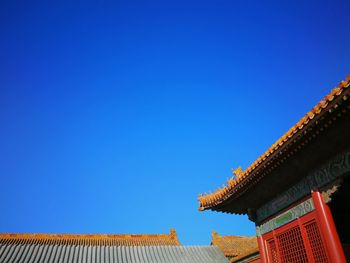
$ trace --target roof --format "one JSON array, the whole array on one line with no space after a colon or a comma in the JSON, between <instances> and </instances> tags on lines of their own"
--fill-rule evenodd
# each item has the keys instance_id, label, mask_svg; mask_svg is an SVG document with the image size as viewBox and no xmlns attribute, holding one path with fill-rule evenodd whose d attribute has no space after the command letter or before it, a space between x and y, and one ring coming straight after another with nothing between
<instances>
[{"instance_id":1,"label":"roof","mask_svg":"<svg viewBox=\"0 0 350 263\"><path fill-rule=\"evenodd\" d=\"M230 258L231 262L235 262L239 260L253 255L258 253L259 251L257 240L256 236L220 236L217 232L213 231L211 244L219 247L226 257Z\"/></svg>"},{"instance_id":2,"label":"roof","mask_svg":"<svg viewBox=\"0 0 350 263\"><path fill-rule=\"evenodd\" d=\"M350 75L327 95L294 125L269 148L256 160L247 168L243 171L240 167L233 172L234 176L228 180L226 185L209 194L199 195L199 210L202 211L208 209L215 210L227 200L243 192L246 187L259 177L259 181L262 177L262 174L267 175L263 171L270 167L274 168L285 160L281 161L280 155L285 152L288 146L299 143L301 137L312 129L311 125L317 125L324 116L322 115L331 114L344 102L349 103L350 89ZM306 143L311 140L308 138L300 145L297 146L289 156L300 149ZM231 212L223 209L219 211ZM326 122L325 127L329 126ZM311 135L315 137L316 133ZM332 117L335 119L336 115ZM332 121L330 118L330 124Z\"/></svg>"},{"instance_id":3,"label":"roof","mask_svg":"<svg viewBox=\"0 0 350 263\"><path fill-rule=\"evenodd\" d=\"M0 242L0 262L5 263L28 263L30 262L41 263L53 262L68 263L144 263L158 262L159 263L213 263L228 263L228 261L217 246L121 246L106 244L108 245L70 244L64 243L58 244L44 243L40 242L34 243L24 243L17 240L12 240L12 242L4 242L3 238Z\"/></svg>"},{"instance_id":4,"label":"roof","mask_svg":"<svg viewBox=\"0 0 350 263\"><path fill-rule=\"evenodd\" d=\"M169 234L0 234L0 243L5 243L37 244L64 245L68 244L71 245L92 245L115 246L176 246L180 245L175 229L171 229Z\"/></svg>"}]
</instances>

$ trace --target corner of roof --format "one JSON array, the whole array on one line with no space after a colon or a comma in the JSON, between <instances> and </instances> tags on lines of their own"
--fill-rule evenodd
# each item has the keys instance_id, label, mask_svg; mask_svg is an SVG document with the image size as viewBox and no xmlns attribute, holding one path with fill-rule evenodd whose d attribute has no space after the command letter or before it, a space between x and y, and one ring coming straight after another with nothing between
<instances>
[{"instance_id":1,"label":"corner of roof","mask_svg":"<svg viewBox=\"0 0 350 263\"><path fill-rule=\"evenodd\" d=\"M199 206L198 210L203 211L211 208L221 203L232 195L235 190L238 189L237 186L255 170L259 166L269 157L278 150L283 144L291 139L297 132L305 127L307 123L317 115L321 113L323 109L325 109L334 98L341 95L345 89L350 89L350 74L348 74L345 80L341 81L336 87L332 89L330 93L328 94L317 104L308 112L295 124L283 135L274 143L259 157L248 167L244 170L240 167L236 169L232 169L233 175L227 182L227 186L224 185L223 188L219 188L212 193L211 192L198 195ZM346 100L348 99L348 95L344 95L342 99Z\"/></svg>"},{"instance_id":2,"label":"corner of roof","mask_svg":"<svg viewBox=\"0 0 350 263\"><path fill-rule=\"evenodd\" d=\"M178 238L177 233L175 228L171 228L169 232L169 235L172 240L174 240L176 245L180 246L181 244Z\"/></svg>"},{"instance_id":3,"label":"corner of roof","mask_svg":"<svg viewBox=\"0 0 350 263\"><path fill-rule=\"evenodd\" d=\"M219 232L216 232L213 228L211 235L211 245L216 245L216 242L219 237L220 239L220 237L218 233Z\"/></svg>"}]
</instances>

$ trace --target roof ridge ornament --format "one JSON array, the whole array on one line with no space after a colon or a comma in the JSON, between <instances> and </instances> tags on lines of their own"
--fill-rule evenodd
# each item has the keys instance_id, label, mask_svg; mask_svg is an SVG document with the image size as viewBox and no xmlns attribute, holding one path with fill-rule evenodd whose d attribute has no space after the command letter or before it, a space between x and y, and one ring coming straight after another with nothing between
<instances>
[{"instance_id":1,"label":"roof ridge ornament","mask_svg":"<svg viewBox=\"0 0 350 263\"><path fill-rule=\"evenodd\" d=\"M241 166L237 167L236 169L232 169L232 173L235 175L236 179L240 177L244 174L244 171L243 171Z\"/></svg>"},{"instance_id":2,"label":"roof ridge ornament","mask_svg":"<svg viewBox=\"0 0 350 263\"><path fill-rule=\"evenodd\" d=\"M219 236L218 232L213 229L212 232L212 239L217 238Z\"/></svg>"}]
</instances>

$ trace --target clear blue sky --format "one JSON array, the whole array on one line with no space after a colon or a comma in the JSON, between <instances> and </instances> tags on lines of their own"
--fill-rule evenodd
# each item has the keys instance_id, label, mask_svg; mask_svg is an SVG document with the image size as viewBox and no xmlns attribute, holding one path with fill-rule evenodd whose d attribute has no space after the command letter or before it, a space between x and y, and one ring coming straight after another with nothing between
<instances>
[{"instance_id":1,"label":"clear blue sky","mask_svg":"<svg viewBox=\"0 0 350 263\"><path fill-rule=\"evenodd\" d=\"M211 212L198 212L197 194L218 188L231 176L231 169L241 165L245 168L288 129L350 72L349 1L176 1L93 1L69 1L55 5L50 1L1 1L0 8L0 203L0 232L89 233L167 233L170 228L176 228L182 244L209 244L212 228L221 234L240 235L255 235L254 225L245 217Z\"/></svg>"}]
</instances>

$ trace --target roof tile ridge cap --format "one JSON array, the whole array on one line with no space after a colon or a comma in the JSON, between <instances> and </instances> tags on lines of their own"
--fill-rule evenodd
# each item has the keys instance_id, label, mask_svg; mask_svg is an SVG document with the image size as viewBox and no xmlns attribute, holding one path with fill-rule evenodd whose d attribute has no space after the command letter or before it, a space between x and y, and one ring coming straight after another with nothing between
<instances>
[{"instance_id":1,"label":"roof tile ridge cap","mask_svg":"<svg viewBox=\"0 0 350 263\"><path fill-rule=\"evenodd\" d=\"M261 155L249 166L247 168L244 172L245 173L249 171L247 170L254 170L260 163L260 159L264 157L264 156L268 154L269 155L273 152L278 149L281 142L285 142L295 134L294 130L298 130L294 128L297 128L302 129L304 125L305 124L311 119L315 116L314 111L315 107L320 106L324 108L329 104L325 102L327 102L333 100L334 95L339 96L344 88L349 88L350 84L350 73L349 75L347 75L345 82L344 80L340 82L336 88L332 89L330 93L329 93L314 106L314 107L301 117L301 119L295 124L269 147L265 152Z\"/></svg>"},{"instance_id":2,"label":"roof tile ridge cap","mask_svg":"<svg viewBox=\"0 0 350 263\"><path fill-rule=\"evenodd\" d=\"M131 239L129 240L138 239L159 239L170 236L167 234L139 234L137 233L133 234L129 233L131 234L83 234L81 235L87 238L100 239L112 240L123 239Z\"/></svg>"},{"instance_id":3,"label":"roof tile ridge cap","mask_svg":"<svg viewBox=\"0 0 350 263\"><path fill-rule=\"evenodd\" d=\"M56 239L56 236L62 234L53 234L35 233L1 233L0 236L0 238L9 239L15 239L34 240L43 240L52 239Z\"/></svg>"},{"instance_id":4,"label":"roof tile ridge cap","mask_svg":"<svg viewBox=\"0 0 350 263\"><path fill-rule=\"evenodd\" d=\"M346 78L348 78L347 82L342 81L336 88L332 89L330 93L329 93L322 99L309 111L294 125L275 142L263 155L268 152L269 152L270 149L275 150L278 148L279 142L284 140L285 137L291 137L290 134L293 136L298 129L302 129L305 123L306 125L311 118L312 120L314 116L322 111L322 109L327 107L328 106L328 102L332 101L334 99L334 95L339 96L342 92L342 88L346 87L350 87L349 86L350 75Z\"/></svg>"},{"instance_id":5,"label":"roof tile ridge cap","mask_svg":"<svg viewBox=\"0 0 350 263\"><path fill-rule=\"evenodd\" d=\"M180 244L175 231L175 233L163 234L55 234L33 233L0 233L0 239L16 240L17 239L39 241L49 240L56 241L60 240L63 241L70 240L74 242L79 242L84 240L91 241L106 240L110 240L117 241L118 239L122 239L126 241L131 240L139 239L143 240L154 239L161 241L165 241L174 238L176 243Z\"/></svg>"},{"instance_id":6,"label":"roof tile ridge cap","mask_svg":"<svg viewBox=\"0 0 350 263\"><path fill-rule=\"evenodd\" d=\"M222 237L240 238L256 238L256 236L247 236L233 235L229 235L225 236Z\"/></svg>"},{"instance_id":7,"label":"roof tile ridge cap","mask_svg":"<svg viewBox=\"0 0 350 263\"><path fill-rule=\"evenodd\" d=\"M221 236L222 239L229 240L235 240L244 238L244 236L240 236L230 235L224 235L226 236Z\"/></svg>"}]
</instances>

